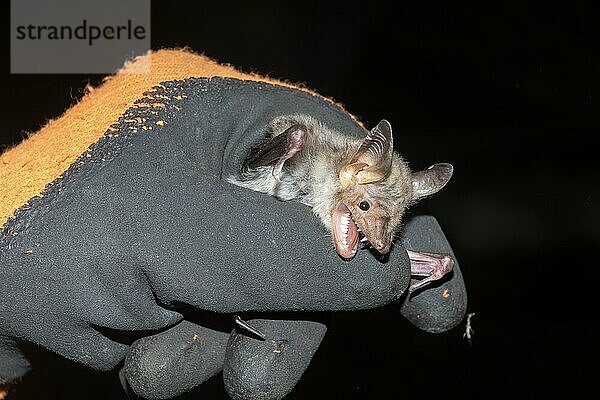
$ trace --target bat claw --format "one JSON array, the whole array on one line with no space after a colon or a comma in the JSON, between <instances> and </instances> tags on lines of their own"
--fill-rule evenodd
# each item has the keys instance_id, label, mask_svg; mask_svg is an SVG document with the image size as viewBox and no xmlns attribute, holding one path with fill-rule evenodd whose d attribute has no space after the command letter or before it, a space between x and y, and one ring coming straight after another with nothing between
<instances>
[{"instance_id":1,"label":"bat claw","mask_svg":"<svg viewBox=\"0 0 600 400\"><path fill-rule=\"evenodd\" d=\"M241 328L259 337L262 341L266 340L266 334L252 325L245 321L238 315L234 315L234 320L236 324L237 325Z\"/></svg>"},{"instance_id":2,"label":"bat claw","mask_svg":"<svg viewBox=\"0 0 600 400\"><path fill-rule=\"evenodd\" d=\"M280 179L282 169L283 167L283 161L279 161L273 168L272 175L275 179L277 182L281 182L281 177Z\"/></svg>"}]
</instances>

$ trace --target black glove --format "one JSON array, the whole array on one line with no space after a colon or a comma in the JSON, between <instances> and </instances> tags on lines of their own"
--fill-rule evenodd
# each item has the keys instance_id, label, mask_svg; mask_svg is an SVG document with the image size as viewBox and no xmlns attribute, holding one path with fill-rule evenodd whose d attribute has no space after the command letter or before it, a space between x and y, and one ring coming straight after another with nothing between
<instances>
[{"instance_id":1,"label":"black glove","mask_svg":"<svg viewBox=\"0 0 600 400\"><path fill-rule=\"evenodd\" d=\"M224 178L238 169L248 149L260 139L268 122L277 115L299 113L309 115L340 131L362 137L363 131L343 110L311 94L266 84L226 79L193 79L165 84L124 115L118 124L75 163L39 197L31 200L0 231L0 382L11 381L26 372L27 364L13 344L13 338L29 341L95 369L111 370L125 358L130 346L121 333L157 331L178 323L191 308L219 312L303 310L351 310L375 307L397 300L409 283L408 255L397 245L386 264L377 261L368 251L360 252L350 263L340 260L311 210L304 205L282 201L225 183Z\"/></svg>"},{"instance_id":2,"label":"black glove","mask_svg":"<svg viewBox=\"0 0 600 400\"><path fill-rule=\"evenodd\" d=\"M311 320L261 319L248 320L252 325L268 334L264 342L242 330L236 329L231 335L213 330L185 321L167 331L141 339L134 343L121 372L122 380L132 387L135 393L142 394L147 398L169 398L203 382L199 376L209 376L206 371L217 372L223 367L224 386L233 399L280 399L289 393L296 385L317 349L327 329L320 313ZM443 332L456 326L462 319L466 311L467 299L463 279L457 261L450 279L436 282L426 289L413 294L410 299L403 298L400 304L400 310L405 317L420 329L431 332ZM402 242L409 249L450 254L456 259L437 221L431 216L419 216L410 219L406 225ZM313 314L295 316L298 318L309 317Z\"/></svg>"}]
</instances>

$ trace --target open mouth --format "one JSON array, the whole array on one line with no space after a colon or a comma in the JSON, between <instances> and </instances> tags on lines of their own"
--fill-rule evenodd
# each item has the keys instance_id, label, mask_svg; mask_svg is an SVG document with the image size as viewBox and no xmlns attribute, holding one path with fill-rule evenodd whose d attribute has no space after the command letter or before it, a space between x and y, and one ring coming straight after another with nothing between
<instances>
[{"instance_id":1,"label":"open mouth","mask_svg":"<svg viewBox=\"0 0 600 400\"><path fill-rule=\"evenodd\" d=\"M352 214L346 205L340 202L332 217L332 226L333 240L337 253L343 258L348 260L354 257L358 248L359 238L363 241L366 240L359 227L354 220Z\"/></svg>"}]
</instances>

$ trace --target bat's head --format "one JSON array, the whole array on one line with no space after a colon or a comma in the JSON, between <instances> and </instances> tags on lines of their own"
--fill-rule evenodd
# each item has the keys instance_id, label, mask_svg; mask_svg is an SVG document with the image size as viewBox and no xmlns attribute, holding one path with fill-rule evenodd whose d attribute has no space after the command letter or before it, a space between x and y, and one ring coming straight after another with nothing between
<instances>
[{"instance_id":1,"label":"bat's head","mask_svg":"<svg viewBox=\"0 0 600 400\"><path fill-rule=\"evenodd\" d=\"M406 208L420 199L435 193L444 187L452 176L453 168L451 164L436 164L423 171L411 173L404 161L393 152L392 133L391 126L388 121L382 120L365 138L358 150L350 160L341 167L339 174L340 189L337 194L331 217L333 241L339 256L350 260L356 253L359 241L369 242L373 248L382 254L389 252L394 234L400 224Z\"/></svg>"}]
</instances>

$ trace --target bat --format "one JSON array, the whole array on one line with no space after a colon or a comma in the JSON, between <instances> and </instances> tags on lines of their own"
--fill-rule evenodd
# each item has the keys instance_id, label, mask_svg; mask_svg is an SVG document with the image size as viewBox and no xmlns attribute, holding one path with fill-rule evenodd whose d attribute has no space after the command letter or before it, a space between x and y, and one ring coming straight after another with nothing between
<instances>
[{"instance_id":1,"label":"bat","mask_svg":"<svg viewBox=\"0 0 600 400\"><path fill-rule=\"evenodd\" d=\"M361 139L331 129L312 117L305 115L286 115L275 118L268 127L265 138L249 151L238 174L227 179L233 184L270 195L284 201L297 201L312 207L314 213L331 233L334 246L339 256L346 260L352 259L358 251L359 242L383 255L390 251L395 233L401 225L402 217L407 208L418 201L439 191L447 184L453 173L453 165L446 163L435 164L423 171L411 172L405 161L393 149L392 127L388 121L382 120L370 132L365 130L365 137ZM448 255L408 251L413 276L425 277L410 286L409 293L443 277L452 270L454 262Z\"/></svg>"}]
</instances>

